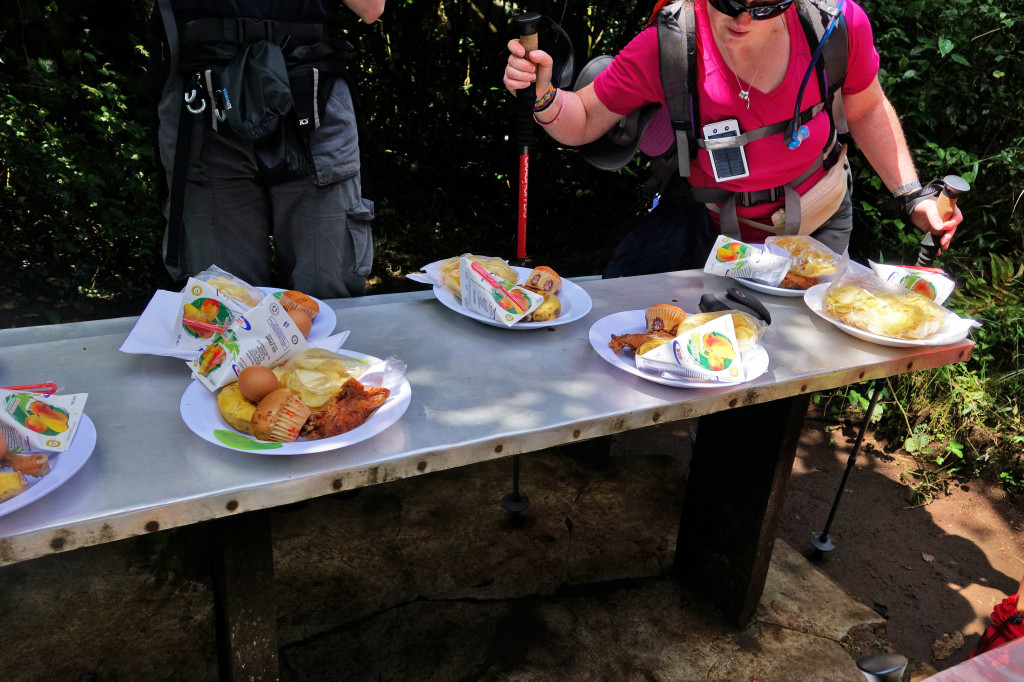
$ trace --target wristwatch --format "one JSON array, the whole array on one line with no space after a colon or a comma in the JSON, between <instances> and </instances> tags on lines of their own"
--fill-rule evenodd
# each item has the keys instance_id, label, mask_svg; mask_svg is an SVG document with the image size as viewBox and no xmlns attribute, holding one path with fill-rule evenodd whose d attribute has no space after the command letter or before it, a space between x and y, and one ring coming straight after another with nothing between
<instances>
[{"instance_id":1,"label":"wristwatch","mask_svg":"<svg viewBox=\"0 0 1024 682\"><path fill-rule=\"evenodd\" d=\"M899 187L893 191L893 196L897 198L905 195L918 189L922 186L920 180L914 180Z\"/></svg>"}]
</instances>

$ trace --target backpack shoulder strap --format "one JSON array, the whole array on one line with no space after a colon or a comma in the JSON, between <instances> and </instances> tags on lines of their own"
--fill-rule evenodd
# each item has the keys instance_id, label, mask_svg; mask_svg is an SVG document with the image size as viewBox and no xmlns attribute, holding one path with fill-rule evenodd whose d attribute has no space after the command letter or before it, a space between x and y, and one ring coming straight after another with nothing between
<instances>
[{"instance_id":1,"label":"backpack shoulder strap","mask_svg":"<svg viewBox=\"0 0 1024 682\"><path fill-rule=\"evenodd\" d=\"M833 126L840 132L847 133L847 126L841 103L840 90L845 81L849 52L848 28L841 10L842 3L834 0L797 0L797 12L812 54L817 50L832 18L836 18L833 33L825 43L821 56L815 65L819 88L823 101L827 104Z\"/></svg>"},{"instance_id":2,"label":"backpack shoulder strap","mask_svg":"<svg viewBox=\"0 0 1024 682\"><path fill-rule=\"evenodd\" d=\"M688 177L690 173L690 161L697 148L689 142L695 137L693 120L699 120L697 109L698 99L692 95L696 90L697 64L696 32L693 0L678 0L660 11L657 19L660 65L660 75L672 127L675 134L679 176Z\"/></svg>"}]
</instances>

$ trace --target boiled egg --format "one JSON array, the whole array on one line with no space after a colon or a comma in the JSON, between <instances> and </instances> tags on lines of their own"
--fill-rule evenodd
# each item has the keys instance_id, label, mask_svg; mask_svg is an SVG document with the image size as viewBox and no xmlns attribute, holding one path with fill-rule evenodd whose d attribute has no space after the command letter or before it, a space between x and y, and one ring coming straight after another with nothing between
<instances>
[{"instance_id":1,"label":"boiled egg","mask_svg":"<svg viewBox=\"0 0 1024 682\"><path fill-rule=\"evenodd\" d=\"M279 388L278 378L272 370L264 366L254 365L243 368L238 377L238 384L239 390L246 399L257 403L269 393Z\"/></svg>"}]
</instances>

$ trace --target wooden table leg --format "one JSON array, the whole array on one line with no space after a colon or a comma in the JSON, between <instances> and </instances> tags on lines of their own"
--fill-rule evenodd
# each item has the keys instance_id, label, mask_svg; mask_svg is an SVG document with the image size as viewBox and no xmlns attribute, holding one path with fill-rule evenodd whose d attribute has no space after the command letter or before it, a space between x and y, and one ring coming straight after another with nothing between
<instances>
[{"instance_id":1,"label":"wooden table leg","mask_svg":"<svg viewBox=\"0 0 1024 682\"><path fill-rule=\"evenodd\" d=\"M211 551L218 657L221 681L235 682L279 679L278 648L276 625L276 607L273 595L273 570L270 513L262 510L222 518L212 524Z\"/></svg>"},{"instance_id":2,"label":"wooden table leg","mask_svg":"<svg viewBox=\"0 0 1024 682\"><path fill-rule=\"evenodd\" d=\"M762 594L797 445L809 403L809 395L802 395L761 404L741 407L705 416L699 419L685 492L674 565L675 572L710 598L730 622L742 628L748 624Z\"/></svg>"}]
</instances>

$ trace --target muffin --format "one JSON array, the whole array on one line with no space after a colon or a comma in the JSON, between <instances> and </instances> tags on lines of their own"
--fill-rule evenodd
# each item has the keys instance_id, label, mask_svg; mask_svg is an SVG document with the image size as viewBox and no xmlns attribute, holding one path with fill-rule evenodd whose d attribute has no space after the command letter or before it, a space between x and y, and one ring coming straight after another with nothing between
<instances>
[{"instance_id":1,"label":"muffin","mask_svg":"<svg viewBox=\"0 0 1024 682\"><path fill-rule=\"evenodd\" d=\"M646 329L647 333L657 333L662 332L675 336L678 332L679 325L687 316L686 312L676 306L668 304L657 304L646 309L645 313L646 321Z\"/></svg>"},{"instance_id":2,"label":"muffin","mask_svg":"<svg viewBox=\"0 0 1024 682\"><path fill-rule=\"evenodd\" d=\"M281 293L280 301L285 310L289 311L293 311L297 310L305 313L311 321L314 320L319 312L319 306L316 300L304 293L294 290L289 290Z\"/></svg>"},{"instance_id":3,"label":"muffin","mask_svg":"<svg viewBox=\"0 0 1024 682\"><path fill-rule=\"evenodd\" d=\"M269 393L260 401L251 417L252 435L261 440L281 442L291 442L296 440L303 425L311 414L310 408L303 404L295 392L287 388L279 388Z\"/></svg>"},{"instance_id":4,"label":"muffin","mask_svg":"<svg viewBox=\"0 0 1024 682\"><path fill-rule=\"evenodd\" d=\"M550 268L546 266L538 266L529 274L524 285L529 288L541 292L547 292L552 294L556 294L560 291L562 284L561 278Z\"/></svg>"}]
</instances>

